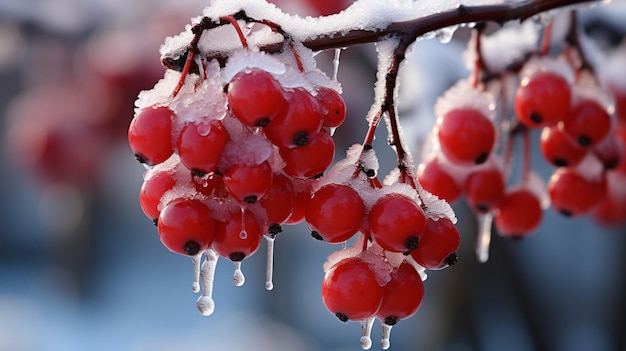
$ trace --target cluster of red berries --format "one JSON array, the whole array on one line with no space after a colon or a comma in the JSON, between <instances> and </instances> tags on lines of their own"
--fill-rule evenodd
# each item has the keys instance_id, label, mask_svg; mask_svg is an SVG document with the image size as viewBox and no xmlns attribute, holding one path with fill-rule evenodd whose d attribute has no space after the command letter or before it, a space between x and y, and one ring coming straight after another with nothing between
<instances>
[{"instance_id":1,"label":"cluster of red berries","mask_svg":"<svg viewBox=\"0 0 626 351\"><path fill-rule=\"evenodd\" d=\"M541 223L543 212L550 204L557 211L568 216L578 216L589 213L605 223L618 223L626 220L626 203L624 199L626 180L624 169L626 165L622 160L626 145L619 131L623 124L615 120L611 100L596 83L594 77L584 70L575 74L568 61L540 56L528 61L519 73L519 85L513 97L516 119L512 121L499 117L494 117L496 104L488 91L483 91L465 81L460 82L439 99L435 108L438 118L432 133L431 148L417 170L417 177L424 188L449 202L454 202L463 195L471 209L477 214L493 216L493 223L501 236L520 238L533 233ZM541 128L540 149L545 159L557 168L546 185L530 168L529 161L530 145L528 132ZM514 186L507 186L512 154L507 147L515 133L525 135L523 178ZM503 139L501 154L496 153L499 139Z\"/></svg>"},{"instance_id":2,"label":"cluster of red berries","mask_svg":"<svg viewBox=\"0 0 626 351\"><path fill-rule=\"evenodd\" d=\"M339 250L330 256L324 266L326 272L322 285L322 298L327 309L343 322L350 320L360 322L364 328L360 344L365 350L371 346L370 332L373 322L378 318L383 326L382 348L388 349L391 327L398 322L415 314L421 303L424 292L425 269L441 269L456 263L460 237L455 224L456 220L448 204L419 187L404 181L400 170L391 173L382 184L376 178L378 164L372 148L356 144L350 149L346 158L336 163L328 173L313 184L312 193L307 206L305 218L314 238L332 243L344 243L358 234L358 238L351 248Z\"/></svg>"},{"instance_id":3,"label":"cluster of red berries","mask_svg":"<svg viewBox=\"0 0 626 351\"><path fill-rule=\"evenodd\" d=\"M598 84L596 78L589 71L568 72L569 63L546 58L538 58L527 63L521 73L521 81L515 96L515 109L520 122L531 129L541 129L540 148L545 160L557 167L548 182L548 192L554 209L567 216L579 216L593 212L595 217L608 223L623 221L626 216L626 206L618 199L626 187L624 168L626 163L622 161L626 144L619 136L611 98Z\"/></svg>"},{"instance_id":4,"label":"cluster of red berries","mask_svg":"<svg viewBox=\"0 0 626 351\"><path fill-rule=\"evenodd\" d=\"M435 147L418 167L417 177L424 188L451 203L465 195L465 199L472 210L479 215L493 215L496 227L501 235L512 237L520 237L529 233L537 228L542 219L542 194L535 177L530 174L517 184L507 187L506 166L501 156L496 153L497 140L501 131L496 128L495 104L490 94L475 88L467 81L461 81L449 90L439 99L435 108L438 118L433 130L432 143Z\"/></svg>"},{"instance_id":5,"label":"cluster of red berries","mask_svg":"<svg viewBox=\"0 0 626 351\"><path fill-rule=\"evenodd\" d=\"M338 127L345 119L345 104L337 91L327 86L308 84L309 89L301 86L285 88L280 81L281 77L258 67L250 60L249 65L233 68L226 65L223 70L231 70L231 78L224 81L216 61L206 66L205 77L191 76L177 95L151 97L145 93L128 131L129 143L138 160L149 167L140 194L140 204L145 214L156 223L161 241L170 251L199 258L207 249L238 263L257 251L265 234L270 240L281 231L280 225L297 223L303 220L311 182L329 167L334 157L334 143L328 129ZM261 61L269 59L265 54L258 53ZM275 64L284 65L277 57ZM165 78L160 84L169 84ZM299 72L303 78L306 72Z\"/></svg>"},{"instance_id":6,"label":"cluster of red berries","mask_svg":"<svg viewBox=\"0 0 626 351\"><path fill-rule=\"evenodd\" d=\"M196 270L195 291L204 290L197 303L201 314L210 315L214 307L211 295L215 265L218 255L235 262L234 284L242 285L241 261L257 252L263 238L268 240L268 252L273 251L273 240L283 225L306 221L313 237L331 243L345 243L358 235L357 243L350 249L343 248L331 256L325 267L326 275L322 284L322 297L326 307L342 321L359 321L365 326L362 342L364 348L370 348L369 331L374 320L379 318L384 326L383 348L388 348L391 326L415 313L422 301L424 269L441 269L456 263L460 239L453 212L447 203L421 188L414 178L406 179L407 171L398 169L381 183L377 178L378 163L371 145L353 145L346 157L325 174L334 159L335 151L332 132L345 121L346 107L333 82L314 67L306 67L303 63L311 52L302 48L282 54L270 55L244 48L231 54L223 67L216 61L207 62L199 75L168 72L153 90L141 94L128 133L129 143L137 159L148 167L140 193L140 204L146 216L155 222L161 242L171 251L192 257ZM270 268L265 288L272 289Z\"/></svg>"}]
</instances>

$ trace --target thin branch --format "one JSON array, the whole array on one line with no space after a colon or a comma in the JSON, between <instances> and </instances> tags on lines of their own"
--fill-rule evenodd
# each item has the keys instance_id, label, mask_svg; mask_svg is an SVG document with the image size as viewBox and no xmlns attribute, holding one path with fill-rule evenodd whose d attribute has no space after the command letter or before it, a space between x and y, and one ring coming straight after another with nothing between
<instances>
[{"instance_id":1,"label":"thin branch","mask_svg":"<svg viewBox=\"0 0 626 351\"><path fill-rule=\"evenodd\" d=\"M327 33L323 35L303 40L303 45L315 51L342 48L362 44L373 43L388 35L403 34L410 35L415 39L427 33L451 26L467 23L496 22L502 24L508 21L515 20L523 21L537 14L561 7L577 4L598 1L582 0L528 0L510 4L491 5L481 6L467 6L461 5L453 10L434 14L408 21L394 22L388 25L385 29L379 30L353 29L339 33L335 32ZM173 70L181 71L183 67L185 52L178 52L169 57L164 57L162 61L165 66ZM261 45L260 49L267 52L280 52L283 48L283 42ZM224 59L223 53L212 52L208 58ZM232 15L238 19L253 20L262 24L262 20L255 20L238 14Z\"/></svg>"}]
</instances>

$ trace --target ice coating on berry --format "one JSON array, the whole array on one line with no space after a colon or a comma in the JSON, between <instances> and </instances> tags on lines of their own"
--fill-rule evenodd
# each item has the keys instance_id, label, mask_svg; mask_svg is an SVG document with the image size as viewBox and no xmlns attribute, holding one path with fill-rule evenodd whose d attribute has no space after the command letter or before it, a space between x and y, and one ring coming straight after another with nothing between
<instances>
[{"instance_id":1,"label":"ice coating on berry","mask_svg":"<svg viewBox=\"0 0 626 351\"><path fill-rule=\"evenodd\" d=\"M437 99L434 109L437 117L441 118L451 111L459 109L468 109L477 111L492 122L495 121L495 105L494 98L491 93L479 90L472 86L468 80L461 80L446 91L444 95Z\"/></svg>"},{"instance_id":2,"label":"ice coating on berry","mask_svg":"<svg viewBox=\"0 0 626 351\"><path fill-rule=\"evenodd\" d=\"M571 86L575 80L575 75L570 63L563 58L556 59L545 56L534 56L524 64L524 66L520 72L520 76L522 80L529 79L535 75L544 72L549 72L554 73L564 78Z\"/></svg>"}]
</instances>

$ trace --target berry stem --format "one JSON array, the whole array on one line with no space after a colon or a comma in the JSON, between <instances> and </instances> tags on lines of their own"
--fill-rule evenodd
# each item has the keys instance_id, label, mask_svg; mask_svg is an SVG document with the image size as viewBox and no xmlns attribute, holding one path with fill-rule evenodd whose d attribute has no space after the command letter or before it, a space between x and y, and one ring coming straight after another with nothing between
<instances>
[{"instance_id":1,"label":"berry stem","mask_svg":"<svg viewBox=\"0 0 626 351\"><path fill-rule=\"evenodd\" d=\"M477 25L472 32L472 39L474 43L475 54L476 58L475 59L474 64L470 78L470 83L472 87L477 88L480 81L481 72L486 71L486 65L483 58L482 53L481 43L482 33L485 27L484 23L480 23L482 24Z\"/></svg>"},{"instance_id":2,"label":"berry stem","mask_svg":"<svg viewBox=\"0 0 626 351\"><path fill-rule=\"evenodd\" d=\"M567 51L569 60L578 72L586 70L593 76L595 76L595 70L588 58L582 45L579 32L577 12L573 10L570 13L570 21L568 31L565 40L572 47ZM572 49L575 51L576 57L573 57Z\"/></svg>"},{"instance_id":3,"label":"berry stem","mask_svg":"<svg viewBox=\"0 0 626 351\"><path fill-rule=\"evenodd\" d=\"M232 15L228 15L230 16L226 16L220 17L220 21L229 22L235 29L238 35L240 40L243 47L244 48L248 48L248 43L246 38L239 25L236 18Z\"/></svg>"},{"instance_id":4,"label":"berry stem","mask_svg":"<svg viewBox=\"0 0 626 351\"><path fill-rule=\"evenodd\" d=\"M542 41L542 42L540 50L540 55L545 56L549 54L549 52L551 41L552 32L554 20L553 19L545 26Z\"/></svg>"}]
</instances>

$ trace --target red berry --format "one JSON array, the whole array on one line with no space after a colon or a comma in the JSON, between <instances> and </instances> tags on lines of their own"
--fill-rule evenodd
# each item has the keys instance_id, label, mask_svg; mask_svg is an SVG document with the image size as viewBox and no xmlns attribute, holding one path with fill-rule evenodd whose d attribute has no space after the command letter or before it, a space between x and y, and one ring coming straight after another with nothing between
<instances>
[{"instance_id":1,"label":"red berry","mask_svg":"<svg viewBox=\"0 0 626 351\"><path fill-rule=\"evenodd\" d=\"M388 325L395 325L398 321L410 317L416 313L422 303L424 292L424 288L422 280L419 274L412 265L404 261L396 268L391 272L391 279L384 288L385 292L380 308L375 316Z\"/></svg>"},{"instance_id":2,"label":"red berry","mask_svg":"<svg viewBox=\"0 0 626 351\"><path fill-rule=\"evenodd\" d=\"M282 158L285 162L285 166L283 170L287 175L303 179L315 177L320 175L329 168L334 158L335 152L335 145L333 139L327 131L321 130L307 145L295 148L280 148L279 152Z\"/></svg>"},{"instance_id":3,"label":"red berry","mask_svg":"<svg viewBox=\"0 0 626 351\"><path fill-rule=\"evenodd\" d=\"M224 183L231 196L241 203L250 204L254 203L265 195L271 186L272 180L272 170L268 161L265 161L260 164L256 165L233 164L224 175Z\"/></svg>"},{"instance_id":4,"label":"red berry","mask_svg":"<svg viewBox=\"0 0 626 351\"><path fill-rule=\"evenodd\" d=\"M139 197L140 205L145 215L154 221L159 217L160 212L158 208L162 198L165 193L176 185L176 181L171 171L167 170L160 170L150 174L148 178L146 178L141 188Z\"/></svg>"},{"instance_id":5,"label":"red berry","mask_svg":"<svg viewBox=\"0 0 626 351\"><path fill-rule=\"evenodd\" d=\"M291 215L294 207L295 195L292 182L287 176L280 174L274 174L273 177L271 186L265 195L259 201L261 207L265 209L268 217L268 224L280 224L285 222Z\"/></svg>"},{"instance_id":6,"label":"red berry","mask_svg":"<svg viewBox=\"0 0 626 351\"><path fill-rule=\"evenodd\" d=\"M607 111L597 101L590 99L583 99L574 105L568 118L564 120L563 128L565 132L573 138L582 147L590 147L598 143L607 136L611 128L611 118Z\"/></svg>"},{"instance_id":7,"label":"red berry","mask_svg":"<svg viewBox=\"0 0 626 351\"><path fill-rule=\"evenodd\" d=\"M195 174L202 175L215 171L220 160L225 146L229 139L229 135L221 121L214 121L208 124L187 123L183 128L180 134L177 145L181 163Z\"/></svg>"},{"instance_id":8,"label":"red berry","mask_svg":"<svg viewBox=\"0 0 626 351\"><path fill-rule=\"evenodd\" d=\"M554 172L548 183L548 190L551 200L553 208L559 212L567 216L579 216L587 213L604 197L606 189L606 183L604 178L596 180L585 177L579 173L576 169L567 167L568 168L561 168Z\"/></svg>"},{"instance_id":9,"label":"red berry","mask_svg":"<svg viewBox=\"0 0 626 351\"><path fill-rule=\"evenodd\" d=\"M374 239L380 246L386 250L396 252L408 252L417 248L419 243L419 239L422 235L426 226L426 218L424 212L414 200L405 195L397 193L392 193L383 196L376 201L372 207L368 216L368 223L370 232Z\"/></svg>"},{"instance_id":10,"label":"red berry","mask_svg":"<svg viewBox=\"0 0 626 351\"><path fill-rule=\"evenodd\" d=\"M450 203L455 201L462 195L462 190L453 177L440 166L437 156L424 163L420 164L417 171L417 178L422 187L429 192Z\"/></svg>"},{"instance_id":11,"label":"red berry","mask_svg":"<svg viewBox=\"0 0 626 351\"><path fill-rule=\"evenodd\" d=\"M294 182L294 191L295 193L292 213L285 223L288 224L296 224L304 221L307 206L310 199L311 193L311 182L308 180L304 181L298 181Z\"/></svg>"},{"instance_id":12,"label":"red berry","mask_svg":"<svg viewBox=\"0 0 626 351\"><path fill-rule=\"evenodd\" d=\"M228 192L225 187L224 182L223 175L216 173L210 173L203 176L194 175L191 177L194 185L195 190L199 193L209 197L213 197L223 199L228 196Z\"/></svg>"},{"instance_id":13,"label":"red berry","mask_svg":"<svg viewBox=\"0 0 626 351\"><path fill-rule=\"evenodd\" d=\"M458 163L470 163L481 164L487 160L494 145L495 137L495 129L491 121L480 112L470 108L463 108L461 109L454 109L448 112L438 120L437 129L437 133L442 151L447 158L453 162Z\"/></svg>"},{"instance_id":14,"label":"red berry","mask_svg":"<svg viewBox=\"0 0 626 351\"><path fill-rule=\"evenodd\" d=\"M480 213L486 213L492 210L502 198L504 196L506 184L501 170L496 168L489 168L476 171L470 174L466 180L464 187L466 199L471 208Z\"/></svg>"},{"instance_id":15,"label":"red berry","mask_svg":"<svg viewBox=\"0 0 626 351\"><path fill-rule=\"evenodd\" d=\"M592 151L595 156L601 161L605 169L605 170L609 170L616 169L620 164L626 156L623 155L623 151L617 136L610 134L597 144L592 147Z\"/></svg>"},{"instance_id":16,"label":"red berry","mask_svg":"<svg viewBox=\"0 0 626 351\"><path fill-rule=\"evenodd\" d=\"M564 120L570 112L570 108L572 96L570 85L567 80L560 75L554 72L541 72L522 80L515 96L515 107L516 113L520 121L529 127L535 128L554 125L560 121Z\"/></svg>"},{"instance_id":17,"label":"red berry","mask_svg":"<svg viewBox=\"0 0 626 351\"><path fill-rule=\"evenodd\" d=\"M145 108L136 115L131 122L128 133L128 138L130 146L138 160L143 163L147 163L153 165L161 163L169 158L174 151L172 140L172 125L174 114L168 107L162 106L159 107Z\"/></svg>"},{"instance_id":18,"label":"red berry","mask_svg":"<svg viewBox=\"0 0 626 351\"><path fill-rule=\"evenodd\" d=\"M283 89L279 82L269 73L256 67L238 72L229 83L227 95L229 107L233 114L243 123L250 126L259 127L263 127L269 124L275 119L283 117L287 107L287 103Z\"/></svg>"},{"instance_id":19,"label":"red berry","mask_svg":"<svg viewBox=\"0 0 626 351\"><path fill-rule=\"evenodd\" d=\"M208 207L200 201L196 200L190 200L180 199L172 202L163 208L158 219L158 234L163 244L170 250L180 254L193 256L205 251L213 241L215 233L215 225Z\"/></svg>"},{"instance_id":20,"label":"red berry","mask_svg":"<svg viewBox=\"0 0 626 351\"><path fill-rule=\"evenodd\" d=\"M511 238L521 238L530 234L540 225L543 216L543 212L539 198L532 192L523 188L517 188L506 193L504 197L499 203L494 212L494 224L500 235Z\"/></svg>"},{"instance_id":21,"label":"red berry","mask_svg":"<svg viewBox=\"0 0 626 351\"><path fill-rule=\"evenodd\" d=\"M540 141L540 147L543 155L546 160L555 166L560 167L577 165L585 156L587 154L587 150L582 147L558 126L553 126L551 127L544 127L541 134Z\"/></svg>"},{"instance_id":22,"label":"red berry","mask_svg":"<svg viewBox=\"0 0 626 351\"><path fill-rule=\"evenodd\" d=\"M327 309L338 317L342 321L352 320L359 321L371 317L377 312L381 305L384 293L384 288L378 284L376 277L376 273L371 269L368 263L357 257L351 257L340 261L333 266L325 275L322 285L322 299Z\"/></svg>"},{"instance_id":23,"label":"red berry","mask_svg":"<svg viewBox=\"0 0 626 351\"><path fill-rule=\"evenodd\" d=\"M233 261L241 261L255 253L260 246L264 232L264 228L255 214L250 211L237 209L233 211L230 218L225 221L217 221L216 224L215 238L212 247L218 255L229 259Z\"/></svg>"},{"instance_id":24,"label":"red berry","mask_svg":"<svg viewBox=\"0 0 626 351\"><path fill-rule=\"evenodd\" d=\"M318 103L315 99L306 89L300 88L296 88L288 94L288 110L284 117L275 120L264 129L267 138L278 147L285 148L299 147L307 145L310 141L320 130L322 126L323 117Z\"/></svg>"},{"instance_id":25,"label":"red berry","mask_svg":"<svg viewBox=\"0 0 626 351\"><path fill-rule=\"evenodd\" d=\"M322 187L313 193L308 203L306 211L306 220L310 228L316 236L331 243L337 243L346 241L352 237L358 230L365 215L365 206L359 194L350 186L343 184L336 184L332 183Z\"/></svg>"},{"instance_id":26,"label":"red berry","mask_svg":"<svg viewBox=\"0 0 626 351\"><path fill-rule=\"evenodd\" d=\"M323 126L332 128L340 126L344 121L346 117L346 106L344 100L338 92L330 88L322 87L318 87L316 98L320 106L323 118Z\"/></svg>"},{"instance_id":27,"label":"red berry","mask_svg":"<svg viewBox=\"0 0 626 351\"><path fill-rule=\"evenodd\" d=\"M460 244L460 236L457 228L448 218L444 217L439 219L427 218L426 227L420 241L418 248L410 252L417 263L428 269L440 269L456 263L457 259L456 253Z\"/></svg>"}]
</instances>

